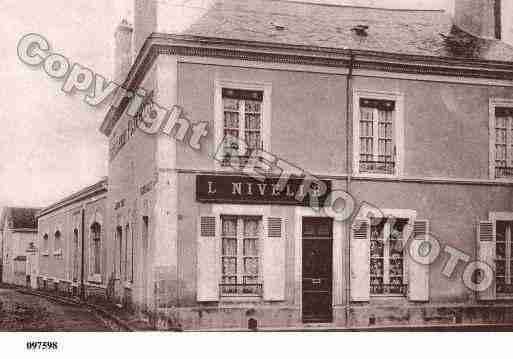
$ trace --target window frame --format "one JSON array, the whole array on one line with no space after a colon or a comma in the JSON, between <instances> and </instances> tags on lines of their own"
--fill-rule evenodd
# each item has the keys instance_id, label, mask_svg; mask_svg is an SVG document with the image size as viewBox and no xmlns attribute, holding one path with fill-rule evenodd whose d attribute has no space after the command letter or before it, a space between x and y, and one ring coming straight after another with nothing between
<instances>
[{"instance_id":1,"label":"window frame","mask_svg":"<svg viewBox=\"0 0 513 359\"><path fill-rule=\"evenodd\" d=\"M54 233L53 250L53 256L56 257L62 258L63 256L63 243L62 232L60 229L56 229Z\"/></svg>"},{"instance_id":2,"label":"window frame","mask_svg":"<svg viewBox=\"0 0 513 359\"><path fill-rule=\"evenodd\" d=\"M101 222L97 221L93 221L89 227L89 257L89 275L88 282L101 283L102 261L101 257L103 244L102 241L102 237L103 227ZM95 273L95 262L94 243L95 239L93 230L92 229L94 224L97 224L99 227L98 239L99 243L99 273Z\"/></svg>"},{"instance_id":3,"label":"window frame","mask_svg":"<svg viewBox=\"0 0 513 359\"><path fill-rule=\"evenodd\" d=\"M495 121L495 109L498 107L502 107L513 108L513 99L499 98L490 98L489 103L489 122L488 126L489 138L489 178L496 181L509 183L513 182L513 176L509 178L504 178L496 177L495 172L496 166L495 149L496 135L495 128L496 130ZM513 142L513 133L509 133L512 138L512 142ZM513 149L511 149L512 153L512 157L511 161L513 161L513 156ZM513 131L513 123L511 129L510 127L510 132ZM509 143L511 147L513 143ZM512 163L513 168L513 162Z\"/></svg>"},{"instance_id":4,"label":"window frame","mask_svg":"<svg viewBox=\"0 0 513 359\"><path fill-rule=\"evenodd\" d=\"M240 90L258 91L262 91L263 95L261 111L261 133L262 149L267 152L270 152L271 134L270 125L271 127L271 108L272 86L270 82L252 82L228 80L216 79L214 85L214 152L216 152L220 145L223 139L224 121L224 112L222 92L223 88L228 88ZM220 170L226 170L231 167L223 166L221 162L215 159L213 159L215 163L215 169Z\"/></svg>"},{"instance_id":5,"label":"window frame","mask_svg":"<svg viewBox=\"0 0 513 359\"><path fill-rule=\"evenodd\" d=\"M404 152L404 94L399 92L378 91L361 89L353 89L353 120L352 124L353 128L353 167L352 172L355 176L371 178L400 178L403 174ZM394 130L393 131L393 142L395 145L395 174L379 173L370 173L360 172L359 166L360 150L360 138L359 134L360 130L360 98L366 98L378 100L386 100L395 102L395 107L393 115Z\"/></svg>"},{"instance_id":6,"label":"window frame","mask_svg":"<svg viewBox=\"0 0 513 359\"><path fill-rule=\"evenodd\" d=\"M403 239L405 247L402 249L404 250L408 249L407 244L413 231L413 227L417 218L417 211L409 209L401 209L381 208L380 210L385 218L407 218L408 222L405 226L405 230L403 230ZM408 300L408 287L405 294L372 294L370 290L371 281L370 280L370 242L369 244L369 260L368 264L369 268L369 296L370 300L384 298L395 298ZM409 286L409 270L408 266L409 258L409 253L403 253L403 285L405 277L407 281L406 285ZM356 219L368 219L360 214L359 214ZM369 242L371 241L371 237L369 237Z\"/></svg>"},{"instance_id":7,"label":"window frame","mask_svg":"<svg viewBox=\"0 0 513 359\"><path fill-rule=\"evenodd\" d=\"M44 233L43 236L42 241L43 239L42 250L42 256L48 257L49 255L49 237L48 233ZM8 252L7 250L6 253Z\"/></svg>"},{"instance_id":8,"label":"window frame","mask_svg":"<svg viewBox=\"0 0 513 359\"><path fill-rule=\"evenodd\" d=\"M502 221L513 222L513 212L489 212L489 221L491 221L493 225L493 238L495 250L494 256L496 260L497 233L496 235L497 223L498 221ZM513 293L509 294L508 293L500 294L496 292L496 299L513 299ZM513 227L512 232L510 236L511 258L513 258ZM496 287L497 285L496 280L497 276L496 271L496 263L494 263L494 283ZM511 266L511 272L510 274L511 284L513 284L513 266ZM506 274L507 272L507 268L505 268ZM508 245L506 242L506 248ZM513 263L513 261L509 262Z\"/></svg>"},{"instance_id":9,"label":"window frame","mask_svg":"<svg viewBox=\"0 0 513 359\"><path fill-rule=\"evenodd\" d=\"M218 285L223 283L222 282L222 216L247 217L261 217L261 235L259 239L258 250L258 284L261 284L263 289L263 269L265 264L263 246L266 239L267 227L266 222L271 213L271 209L269 205L260 206L244 205L214 204L212 208L212 216L215 216L219 228L216 232L216 239L219 249L218 258L216 263L219 268L218 273ZM263 300L263 290L261 294L229 295L223 295L219 287L219 295L220 301L246 301Z\"/></svg>"}]
</instances>

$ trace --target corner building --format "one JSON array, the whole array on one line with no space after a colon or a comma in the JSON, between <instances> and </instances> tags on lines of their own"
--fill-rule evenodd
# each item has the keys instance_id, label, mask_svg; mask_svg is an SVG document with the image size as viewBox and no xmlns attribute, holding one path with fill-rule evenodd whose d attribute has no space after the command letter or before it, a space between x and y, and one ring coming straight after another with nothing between
<instances>
[{"instance_id":1,"label":"corner building","mask_svg":"<svg viewBox=\"0 0 513 359\"><path fill-rule=\"evenodd\" d=\"M117 62L126 75L125 88L144 88L151 97L136 117L128 116L127 100L109 110L100 130L110 139L109 181L106 228L118 299L126 295L138 310L155 315L163 327L190 329L303 328L344 328L409 325L507 323L512 317L513 142L513 47L505 42L468 31L462 26L468 10L474 24L479 20L466 0L454 8L456 12L381 9L262 0L218 1L203 7L184 8L191 20L188 24L172 22L173 6L161 1L134 1L134 28L124 24L117 36L117 46L131 52ZM349 192L357 204L370 203L393 220L370 223L364 216L340 223L325 213L312 210L292 195L300 191L301 179L292 179L281 193L274 190L278 177L270 175L262 183L212 157L226 134L245 140L248 148L230 148L242 165L255 150L262 149L321 179L329 189ZM430 267L414 262L404 250L408 229L416 235L432 234L441 242L441 254ZM153 121L150 114L160 112L162 107L180 106L191 127L171 114L172 136L159 132L153 136L136 129L136 120ZM479 259L494 268L491 288L479 294L468 289L461 278L467 263ZM442 275L450 257L447 246L465 253L450 277ZM193 126L205 121L209 125L199 150L192 148ZM480 25L496 28L500 9L494 6Z\"/></svg>"}]
</instances>

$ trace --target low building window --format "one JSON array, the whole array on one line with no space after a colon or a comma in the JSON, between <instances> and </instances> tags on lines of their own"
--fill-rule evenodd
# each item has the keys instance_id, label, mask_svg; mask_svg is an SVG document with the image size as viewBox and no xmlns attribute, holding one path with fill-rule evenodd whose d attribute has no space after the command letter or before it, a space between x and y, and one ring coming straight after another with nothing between
<instances>
[{"instance_id":1,"label":"low building window","mask_svg":"<svg viewBox=\"0 0 513 359\"><path fill-rule=\"evenodd\" d=\"M54 238L54 255L57 256L62 256L62 244L61 233L58 229L55 233Z\"/></svg>"},{"instance_id":2,"label":"low building window","mask_svg":"<svg viewBox=\"0 0 513 359\"><path fill-rule=\"evenodd\" d=\"M96 275L101 275L101 225L96 222L92 224L91 229L91 274Z\"/></svg>"}]
</instances>

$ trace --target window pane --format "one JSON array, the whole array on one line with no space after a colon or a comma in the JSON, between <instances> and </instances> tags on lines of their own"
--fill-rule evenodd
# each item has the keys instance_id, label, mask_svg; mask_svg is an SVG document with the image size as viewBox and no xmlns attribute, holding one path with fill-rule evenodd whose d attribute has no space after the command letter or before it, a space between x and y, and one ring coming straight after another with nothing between
<instances>
[{"instance_id":1,"label":"window pane","mask_svg":"<svg viewBox=\"0 0 513 359\"><path fill-rule=\"evenodd\" d=\"M222 236L225 237L236 237L237 233L237 221L236 217L222 217Z\"/></svg>"},{"instance_id":2,"label":"window pane","mask_svg":"<svg viewBox=\"0 0 513 359\"><path fill-rule=\"evenodd\" d=\"M237 258L235 257L224 257L222 260L222 274L225 275L236 275L237 273Z\"/></svg>"},{"instance_id":3,"label":"window pane","mask_svg":"<svg viewBox=\"0 0 513 359\"><path fill-rule=\"evenodd\" d=\"M222 243L222 255L232 256L236 256L237 254L237 241L238 240L234 239L223 238Z\"/></svg>"},{"instance_id":4,"label":"window pane","mask_svg":"<svg viewBox=\"0 0 513 359\"><path fill-rule=\"evenodd\" d=\"M260 115L258 114L250 114L246 113L245 118L245 125L246 129L259 130L260 130L261 126Z\"/></svg>"},{"instance_id":5,"label":"window pane","mask_svg":"<svg viewBox=\"0 0 513 359\"><path fill-rule=\"evenodd\" d=\"M261 140L260 133L255 131L246 131L245 134L246 137L245 140L249 149L259 149L262 147L261 144Z\"/></svg>"},{"instance_id":6,"label":"window pane","mask_svg":"<svg viewBox=\"0 0 513 359\"><path fill-rule=\"evenodd\" d=\"M95 240L94 243L94 272L95 274L99 274L101 273L100 268L100 240Z\"/></svg>"},{"instance_id":7,"label":"window pane","mask_svg":"<svg viewBox=\"0 0 513 359\"><path fill-rule=\"evenodd\" d=\"M239 113L235 112L231 112L225 111L224 114L224 126L226 130L226 128L235 129L239 129Z\"/></svg>"},{"instance_id":8,"label":"window pane","mask_svg":"<svg viewBox=\"0 0 513 359\"><path fill-rule=\"evenodd\" d=\"M244 261L244 273L247 274L255 276L258 275L258 259L256 258L245 258Z\"/></svg>"},{"instance_id":9,"label":"window pane","mask_svg":"<svg viewBox=\"0 0 513 359\"><path fill-rule=\"evenodd\" d=\"M240 101L236 99L228 98L223 98L223 105L225 110L229 110L233 111L238 112L239 110Z\"/></svg>"},{"instance_id":10,"label":"window pane","mask_svg":"<svg viewBox=\"0 0 513 359\"><path fill-rule=\"evenodd\" d=\"M246 100L245 103L245 112L248 113L259 113L261 110L261 102L257 101Z\"/></svg>"},{"instance_id":11,"label":"window pane","mask_svg":"<svg viewBox=\"0 0 513 359\"><path fill-rule=\"evenodd\" d=\"M246 256L257 256L258 254L258 246L257 239L244 239L244 251L243 255Z\"/></svg>"},{"instance_id":12,"label":"window pane","mask_svg":"<svg viewBox=\"0 0 513 359\"><path fill-rule=\"evenodd\" d=\"M245 218L244 221L244 236L247 237L258 237L259 235L259 219L253 218Z\"/></svg>"}]
</instances>

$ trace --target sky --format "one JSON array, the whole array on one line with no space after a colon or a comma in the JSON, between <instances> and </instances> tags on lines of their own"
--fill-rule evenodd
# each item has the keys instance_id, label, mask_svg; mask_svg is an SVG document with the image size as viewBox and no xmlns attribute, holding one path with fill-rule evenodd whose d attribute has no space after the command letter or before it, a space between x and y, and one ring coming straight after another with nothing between
<instances>
[{"instance_id":1,"label":"sky","mask_svg":"<svg viewBox=\"0 0 513 359\"><path fill-rule=\"evenodd\" d=\"M107 176L107 138L98 131L106 109L91 107L83 102L83 94L79 93L68 95L61 91L62 82L52 79L40 68L32 68L22 63L17 56L17 43L27 33L39 33L49 41L52 51L64 55L73 63L77 62L108 78L112 78L113 68L113 34L122 17L129 17L131 12L131 0L49 0L45 1L19 0L0 0L0 64L0 97L2 101L0 116L0 206L46 206ZM336 0L328 1L317 0L311 2L326 2L344 4L416 8L442 8L447 0L371 0L349 1ZM165 0L171 3L186 3L199 0Z\"/></svg>"}]
</instances>

